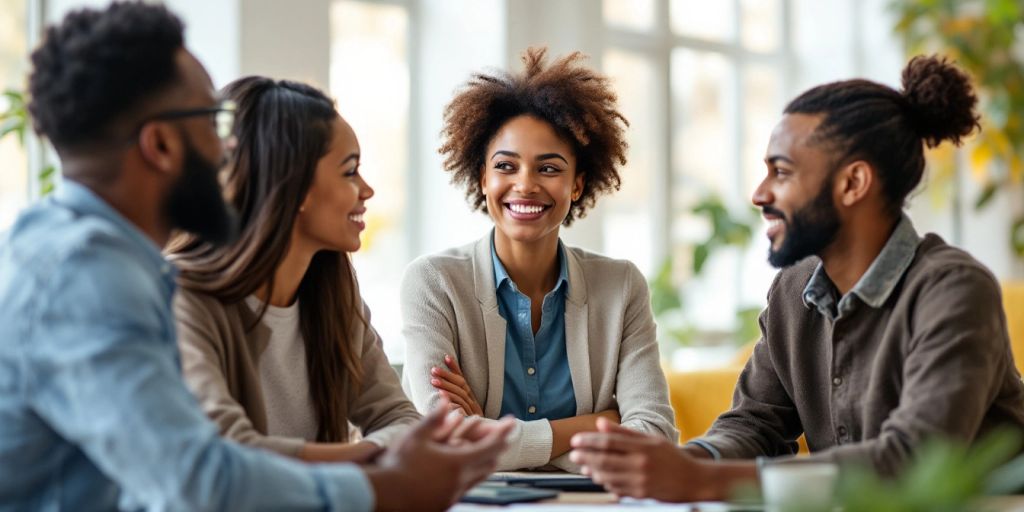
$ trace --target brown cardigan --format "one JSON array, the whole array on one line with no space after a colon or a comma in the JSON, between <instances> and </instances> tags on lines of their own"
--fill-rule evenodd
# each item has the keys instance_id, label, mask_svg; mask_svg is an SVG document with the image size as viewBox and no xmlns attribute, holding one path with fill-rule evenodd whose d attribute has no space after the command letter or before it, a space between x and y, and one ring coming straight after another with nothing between
<instances>
[{"instance_id":1,"label":"brown cardigan","mask_svg":"<svg viewBox=\"0 0 1024 512\"><path fill-rule=\"evenodd\" d=\"M262 322L247 333L246 327L254 324L256 314L243 303L225 304L214 297L179 288L174 304L184 380L206 413L219 427L222 435L233 440L295 457L306 440L266 435L267 413L264 406L258 368L258 361L269 340L270 332ZM349 406L349 420L363 432L366 440L384 446L421 417L402 390L397 374L390 366L382 349L379 336L373 328L359 325L352 341L364 364L363 389ZM363 304L364 316L369 326L370 310Z\"/></svg>"}]
</instances>

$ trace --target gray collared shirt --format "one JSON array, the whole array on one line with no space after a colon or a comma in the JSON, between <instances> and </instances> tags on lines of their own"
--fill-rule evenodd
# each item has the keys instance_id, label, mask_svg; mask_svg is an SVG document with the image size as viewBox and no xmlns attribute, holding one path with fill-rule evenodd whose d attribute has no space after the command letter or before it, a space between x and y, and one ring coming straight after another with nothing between
<instances>
[{"instance_id":1,"label":"gray collared shirt","mask_svg":"<svg viewBox=\"0 0 1024 512\"><path fill-rule=\"evenodd\" d=\"M814 307L824 316L834 321L852 312L855 298L874 308L880 308L891 294L902 277L913 261L918 247L922 239L915 230L910 219L904 213L883 249L848 294L837 300L838 292L826 273L820 261L802 294L803 302L808 308Z\"/></svg>"}]
</instances>

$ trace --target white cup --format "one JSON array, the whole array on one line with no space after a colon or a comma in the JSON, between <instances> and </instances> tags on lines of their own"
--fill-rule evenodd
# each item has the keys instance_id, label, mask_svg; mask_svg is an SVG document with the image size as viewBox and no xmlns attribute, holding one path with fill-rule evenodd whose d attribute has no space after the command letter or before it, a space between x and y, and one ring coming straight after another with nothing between
<instances>
[{"instance_id":1,"label":"white cup","mask_svg":"<svg viewBox=\"0 0 1024 512\"><path fill-rule=\"evenodd\" d=\"M839 471L836 464L827 462L814 462L794 460L774 462L768 462L761 468L760 477L766 512L830 512L834 506L835 489Z\"/></svg>"}]
</instances>

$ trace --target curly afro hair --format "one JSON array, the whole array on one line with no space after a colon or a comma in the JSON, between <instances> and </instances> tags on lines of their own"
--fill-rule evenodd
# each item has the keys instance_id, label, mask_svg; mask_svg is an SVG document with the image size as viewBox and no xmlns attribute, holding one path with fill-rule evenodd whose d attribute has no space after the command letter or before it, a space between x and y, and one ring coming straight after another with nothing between
<instances>
[{"instance_id":1,"label":"curly afro hair","mask_svg":"<svg viewBox=\"0 0 1024 512\"><path fill-rule=\"evenodd\" d=\"M619 189L621 181L618 168L626 163L627 143L623 135L628 122L617 109L617 98L606 77L582 65L583 54L576 52L559 59L550 66L546 65L546 48L530 48L521 56L526 68L523 73L476 74L445 109L442 135L446 140L438 151L445 156L444 169L452 173L452 183L465 187L467 199L475 210L487 212L486 200L480 186L480 180L485 164L487 146L501 127L510 119L523 115L532 115L549 123L573 147L577 161L577 172L583 173L583 189L577 200L573 202L563 224L568 227L576 218L582 218L595 203L598 195Z\"/></svg>"},{"instance_id":2,"label":"curly afro hair","mask_svg":"<svg viewBox=\"0 0 1024 512\"><path fill-rule=\"evenodd\" d=\"M60 24L48 27L43 43L31 54L32 69L29 79L30 102L28 106L37 132L45 136L58 148L71 147L106 137L111 122L136 107L147 98L176 81L178 77L175 54L183 45L183 23L163 6L136 2L117 2L104 10L82 9L68 14Z\"/></svg>"}]
</instances>

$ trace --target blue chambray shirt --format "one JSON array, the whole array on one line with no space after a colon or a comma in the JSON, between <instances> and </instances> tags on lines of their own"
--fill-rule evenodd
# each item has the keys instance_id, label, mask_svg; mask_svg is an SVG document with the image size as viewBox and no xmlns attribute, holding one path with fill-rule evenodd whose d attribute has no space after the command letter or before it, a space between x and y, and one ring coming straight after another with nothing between
<instances>
[{"instance_id":1,"label":"blue chambray shirt","mask_svg":"<svg viewBox=\"0 0 1024 512\"><path fill-rule=\"evenodd\" d=\"M530 299L519 291L495 253L492 232L491 249L499 312L506 322L505 363L501 416L510 414L521 420L560 419L576 416L576 404L566 348L564 313L568 286L567 265L563 247L560 240L558 247L560 274L554 289L547 293L543 301L540 327L535 337L532 328Z\"/></svg>"},{"instance_id":2,"label":"blue chambray shirt","mask_svg":"<svg viewBox=\"0 0 1024 512\"><path fill-rule=\"evenodd\" d=\"M175 273L155 244L89 189L68 180L56 194L23 212L9 232L0 236L0 510L291 510L371 510L375 501L365 475L354 465L310 466L223 440L182 382L171 307Z\"/></svg>"}]
</instances>

